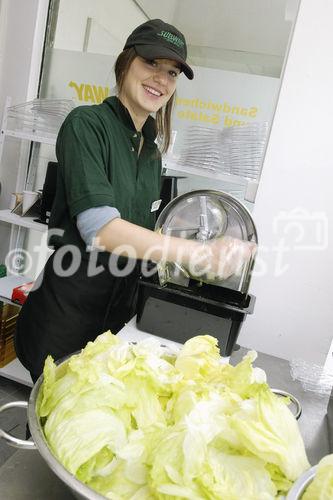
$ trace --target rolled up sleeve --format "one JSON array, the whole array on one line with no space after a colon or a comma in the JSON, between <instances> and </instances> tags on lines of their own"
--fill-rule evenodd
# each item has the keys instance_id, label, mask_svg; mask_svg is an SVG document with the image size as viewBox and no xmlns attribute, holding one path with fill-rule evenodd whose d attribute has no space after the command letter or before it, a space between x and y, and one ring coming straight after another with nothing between
<instances>
[{"instance_id":1,"label":"rolled up sleeve","mask_svg":"<svg viewBox=\"0 0 333 500\"><path fill-rule=\"evenodd\" d=\"M102 206L85 210L77 215L77 226L79 231L82 238L88 246L92 246L93 240L100 229L106 224L116 218L120 218L120 213L116 208L107 206Z\"/></svg>"}]
</instances>

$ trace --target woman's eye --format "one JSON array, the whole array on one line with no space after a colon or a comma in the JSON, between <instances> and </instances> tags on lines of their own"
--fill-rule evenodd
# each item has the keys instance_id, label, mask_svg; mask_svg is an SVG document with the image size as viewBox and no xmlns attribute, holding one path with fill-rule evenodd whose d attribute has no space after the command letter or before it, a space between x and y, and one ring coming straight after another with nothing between
<instances>
[{"instance_id":1,"label":"woman's eye","mask_svg":"<svg viewBox=\"0 0 333 500\"><path fill-rule=\"evenodd\" d=\"M154 60L146 60L147 64L151 65L151 66L155 67L157 66L157 62Z\"/></svg>"},{"instance_id":2,"label":"woman's eye","mask_svg":"<svg viewBox=\"0 0 333 500\"><path fill-rule=\"evenodd\" d=\"M172 70L170 70L169 74L174 78L178 77L179 73L179 72Z\"/></svg>"}]
</instances>

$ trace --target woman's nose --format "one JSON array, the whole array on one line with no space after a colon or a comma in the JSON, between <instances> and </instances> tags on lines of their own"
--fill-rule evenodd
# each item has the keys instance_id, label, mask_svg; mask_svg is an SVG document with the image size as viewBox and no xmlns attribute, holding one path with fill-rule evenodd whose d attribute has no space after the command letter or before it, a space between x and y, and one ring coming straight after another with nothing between
<instances>
[{"instance_id":1,"label":"woman's nose","mask_svg":"<svg viewBox=\"0 0 333 500\"><path fill-rule=\"evenodd\" d=\"M165 84L167 83L168 79L167 71L165 69L159 68L155 68L154 76L154 80L157 82Z\"/></svg>"}]
</instances>

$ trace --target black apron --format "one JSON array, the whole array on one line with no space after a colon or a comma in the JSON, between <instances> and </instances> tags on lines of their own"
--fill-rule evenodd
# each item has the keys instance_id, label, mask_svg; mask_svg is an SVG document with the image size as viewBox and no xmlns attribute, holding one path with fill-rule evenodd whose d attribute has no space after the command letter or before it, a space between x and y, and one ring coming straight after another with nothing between
<instances>
[{"instance_id":1,"label":"black apron","mask_svg":"<svg viewBox=\"0 0 333 500\"><path fill-rule=\"evenodd\" d=\"M137 285L141 261L137 261L133 270L129 275L121 277L113 276L108 269L104 267L102 272L95 276L87 277L88 260L83 257L78 269L73 275L65 277L58 276L54 271L54 261L57 250L49 259L33 290L29 294L27 299L18 317L15 338L15 347L17 355L22 364L29 370L34 381L42 373L45 359L49 353L57 360L83 348L89 341L93 341L100 334L110 329L115 335L136 313ZM71 255L66 255L62 262L63 269L68 269L72 261Z\"/></svg>"}]
</instances>

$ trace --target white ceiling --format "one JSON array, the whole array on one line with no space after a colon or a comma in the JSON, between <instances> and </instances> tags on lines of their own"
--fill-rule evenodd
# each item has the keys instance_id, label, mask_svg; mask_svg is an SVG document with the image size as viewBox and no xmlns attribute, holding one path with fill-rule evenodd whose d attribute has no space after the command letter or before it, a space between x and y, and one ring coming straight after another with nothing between
<instances>
[{"instance_id":1,"label":"white ceiling","mask_svg":"<svg viewBox=\"0 0 333 500\"><path fill-rule=\"evenodd\" d=\"M160 18L177 26L186 36L189 49L189 58L192 63L233 70L250 72L272 76L279 76L285 55L292 26L298 6L298 0L167 0L136 0L148 18Z\"/></svg>"}]
</instances>

